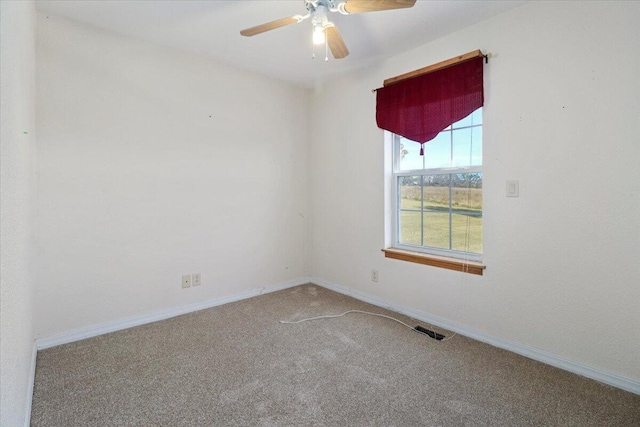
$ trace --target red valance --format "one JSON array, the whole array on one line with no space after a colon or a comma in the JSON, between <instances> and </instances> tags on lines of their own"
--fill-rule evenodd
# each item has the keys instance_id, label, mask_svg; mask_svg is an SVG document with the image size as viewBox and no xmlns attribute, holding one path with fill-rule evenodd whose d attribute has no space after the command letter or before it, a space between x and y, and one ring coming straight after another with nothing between
<instances>
[{"instance_id":1,"label":"red valance","mask_svg":"<svg viewBox=\"0 0 640 427\"><path fill-rule=\"evenodd\" d=\"M376 120L379 127L422 144L435 138L439 133L450 125L464 118L483 105L483 57L479 56L444 68L394 83L377 90Z\"/></svg>"}]
</instances>

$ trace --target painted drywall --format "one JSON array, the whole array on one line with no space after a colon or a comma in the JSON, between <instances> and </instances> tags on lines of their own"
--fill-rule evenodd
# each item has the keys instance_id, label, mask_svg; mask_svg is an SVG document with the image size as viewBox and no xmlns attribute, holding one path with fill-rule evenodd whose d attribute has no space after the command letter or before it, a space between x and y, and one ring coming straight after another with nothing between
<instances>
[{"instance_id":1,"label":"painted drywall","mask_svg":"<svg viewBox=\"0 0 640 427\"><path fill-rule=\"evenodd\" d=\"M311 116L331 110L331 123L311 123L310 231L310 275L397 305L423 311L484 335L520 344L635 381L640 380L640 221L640 146L637 142L640 135L640 48L640 2L533 2L398 56L369 69L338 78L329 85L317 88L312 97ZM477 49L494 53L490 63L485 66L484 149L484 262L487 267L482 277L384 258L380 250L390 243L385 231L385 218L389 213L384 188L389 186L389 166L383 132L375 125L375 95L370 92L385 79ZM520 198L507 198L504 191L507 179L520 182ZM370 270L379 270L379 283L370 282Z\"/></svg>"},{"instance_id":2,"label":"painted drywall","mask_svg":"<svg viewBox=\"0 0 640 427\"><path fill-rule=\"evenodd\" d=\"M27 423L30 404L30 391L31 365L34 345L33 318L33 290L34 278L32 267L34 248L34 206L36 109L35 90L35 24L35 8L32 1L1 1L0 6L0 252L0 395L0 426L19 426Z\"/></svg>"},{"instance_id":3,"label":"painted drywall","mask_svg":"<svg viewBox=\"0 0 640 427\"><path fill-rule=\"evenodd\" d=\"M170 309L277 284L305 276L309 91L271 79L235 69L192 55L52 16L38 14L37 60L38 119L37 240L37 337L45 337ZM201 272L202 286L181 289L181 275Z\"/></svg>"}]
</instances>

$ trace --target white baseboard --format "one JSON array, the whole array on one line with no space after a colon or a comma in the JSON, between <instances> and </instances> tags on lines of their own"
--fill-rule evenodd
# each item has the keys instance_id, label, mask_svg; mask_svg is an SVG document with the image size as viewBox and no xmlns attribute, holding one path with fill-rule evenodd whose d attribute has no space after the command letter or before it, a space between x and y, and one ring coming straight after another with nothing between
<instances>
[{"instance_id":1,"label":"white baseboard","mask_svg":"<svg viewBox=\"0 0 640 427\"><path fill-rule=\"evenodd\" d=\"M33 398L33 394L35 379L36 362L37 356L37 345L34 340L32 347L31 359L30 364L30 372L28 385L27 396L27 402L24 427L29 427L30 425L32 405Z\"/></svg>"},{"instance_id":2,"label":"white baseboard","mask_svg":"<svg viewBox=\"0 0 640 427\"><path fill-rule=\"evenodd\" d=\"M312 277L307 281L320 286L350 296L362 301L403 314L426 323L446 329L476 340L483 342L570 372L640 395L640 382L635 380L564 358L542 350L518 343L488 335L484 333L433 315L414 309L390 303L368 294L346 288L337 284L328 282L320 278Z\"/></svg>"},{"instance_id":3,"label":"white baseboard","mask_svg":"<svg viewBox=\"0 0 640 427\"><path fill-rule=\"evenodd\" d=\"M43 337L36 340L37 349L40 350L89 338L133 327L158 321L185 314L221 305L249 298L263 294L269 293L308 283L310 282L310 278L300 278L278 284L254 289L232 295L158 311L150 314L141 315L74 330L48 337ZM35 358L34 360L34 372L35 370Z\"/></svg>"}]
</instances>

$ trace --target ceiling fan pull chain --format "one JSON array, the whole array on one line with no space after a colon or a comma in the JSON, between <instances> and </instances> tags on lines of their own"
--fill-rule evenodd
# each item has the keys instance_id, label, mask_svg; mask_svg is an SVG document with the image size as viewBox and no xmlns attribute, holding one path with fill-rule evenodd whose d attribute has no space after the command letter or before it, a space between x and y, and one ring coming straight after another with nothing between
<instances>
[{"instance_id":1,"label":"ceiling fan pull chain","mask_svg":"<svg viewBox=\"0 0 640 427\"><path fill-rule=\"evenodd\" d=\"M328 36L327 38L325 33L325 62L328 62Z\"/></svg>"},{"instance_id":2,"label":"ceiling fan pull chain","mask_svg":"<svg viewBox=\"0 0 640 427\"><path fill-rule=\"evenodd\" d=\"M312 40L312 61L313 59L314 61L316 57L315 52L315 42L314 44ZM312 39L313 39L314 32L314 28L312 25Z\"/></svg>"}]
</instances>

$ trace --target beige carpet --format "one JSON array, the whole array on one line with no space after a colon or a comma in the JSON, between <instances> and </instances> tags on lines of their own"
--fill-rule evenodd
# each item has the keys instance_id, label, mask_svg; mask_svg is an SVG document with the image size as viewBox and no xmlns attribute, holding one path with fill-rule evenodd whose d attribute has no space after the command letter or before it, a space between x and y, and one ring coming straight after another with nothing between
<instances>
[{"instance_id":1,"label":"beige carpet","mask_svg":"<svg viewBox=\"0 0 640 427\"><path fill-rule=\"evenodd\" d=\"M461 336L440 343L390 320L361 314L351 314L337 319L319 320L293 325L279 324L279 319L296 319L356 309L392 315L414 326L415 321L314 285L306 285L38 352L31 425L45 426L640 426L640 397Z\"/></svg>"}]
</instances>

